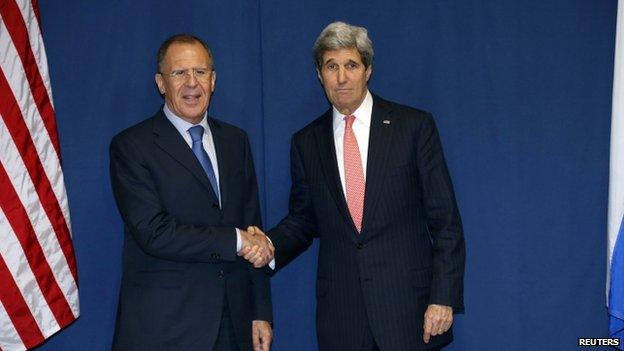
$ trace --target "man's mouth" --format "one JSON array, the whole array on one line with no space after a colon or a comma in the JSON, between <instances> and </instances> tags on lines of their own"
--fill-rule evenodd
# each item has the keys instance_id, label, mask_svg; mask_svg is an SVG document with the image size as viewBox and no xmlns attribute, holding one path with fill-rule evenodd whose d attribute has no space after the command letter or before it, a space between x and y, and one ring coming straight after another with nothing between
<instances>
[{"instance_id":1,"label":"man's mouth","mask_svg":"<svg viewBox=\"0 0 624 351\"><path fill-rule=\"evenodd\" d=\"M201 96L201 94L186 94L182 96L182 97L185 102L189 104L194 104L198 103Z\"/></svg>"}]
</instances>

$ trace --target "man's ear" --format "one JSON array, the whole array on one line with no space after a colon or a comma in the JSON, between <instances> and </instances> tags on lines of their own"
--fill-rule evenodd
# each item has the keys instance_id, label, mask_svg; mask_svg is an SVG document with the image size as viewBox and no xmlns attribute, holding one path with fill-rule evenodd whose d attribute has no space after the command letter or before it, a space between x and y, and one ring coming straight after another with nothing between
<instances>
[{"instance_id":1,"label":"man's ear","mask_svg":"<svg viewBox=\"0 0 624 351\"><path fill-rule=\"evenodd\" d=\"M217 75L216 71L214 71L212 72L211 83L211 89L210 93L212 94L214 92L216 85L216 79Z\"/></svg>"},{"instance_id":2,"label":"man's ear","mask_svg":"<svg viewBox=\"0 0 624 351\"><path fill-rule=\"evenodd\" d=\"M159 91L162 95L164 95L166 91L164 81L162 76L160 73L156 73L155 76L155 81L158 87Z\"/></svg>"},{"instance_id":3,"label":"man's ear","mask_svg":"<svg viewBox=\"0 0 624 351\"><path fill-rule=\"evenodd\" d=\"M319 68L316 68L317 76L321 84L324 84L322 76L320 71Z\"/></svg>"}]
</instances>

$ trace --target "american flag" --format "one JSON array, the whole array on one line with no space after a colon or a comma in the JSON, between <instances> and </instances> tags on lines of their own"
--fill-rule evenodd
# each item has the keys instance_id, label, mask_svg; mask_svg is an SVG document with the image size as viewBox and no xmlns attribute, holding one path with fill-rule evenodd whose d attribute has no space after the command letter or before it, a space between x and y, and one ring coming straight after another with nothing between
<instances>
[{"instance_id":1,"label":"american flag","mask_svg":"<svg viewBox=\"0 0 624 351\"><path fill-rule=\"evenodd\" d=\"M74 321L79 315L79 309L76 262L72 244L69 211L61 166L60 150L46 56L43 43L38 5L36 0L0 0L0 350L23 350L35 347L53 334Z\"/></svg>"}]
</instances>

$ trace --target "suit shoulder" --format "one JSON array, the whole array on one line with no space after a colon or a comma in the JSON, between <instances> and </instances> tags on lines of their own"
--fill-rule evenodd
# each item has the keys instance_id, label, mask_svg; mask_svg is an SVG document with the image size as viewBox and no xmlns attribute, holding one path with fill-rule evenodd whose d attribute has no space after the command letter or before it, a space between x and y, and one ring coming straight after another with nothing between
<instances>
[{"instance_id":1,"label":"suit shoulder","mask_svg":"<svg viewBox=\"0 0 624 351\"><path fill-rule=\"evenodd\" d=\"M409 117L419 119L432 119L432 115L430 112L414 107L391 101L378 97L377 96L375 101L379 103L381 107L386 109L399 115L403 117Z\"/></svg>"},{"instance_id":2,"label":"suit shoulder","mask_svg":"<svg viewBox=\"0 0 624 351\"><path fill-rule=\"evenodd\" d=\"M297 140L311 136L318 128L322 128L325 123L327 123L328 117L331 121L331 109L320 116L319 116L311 122L293 134L293 139Z\"/></svg>"},{"instance_id":3,"label":"suit shoulder","mask_svg":"<svg viewBox=\"0 0 624 351\"><path fill-rule=\"evenodd\" d=\"M248 139L246 131L241 128L229 123L213 117L209 117L211 121L217 129L219 131L213 131L216 132L220 131L228 137L236 137L241 138Z\"/></svg>"},{"instance_id":4,"label":"suit shoulder","mask_svg":"<svg viewBox=\"0 0 624 351\"><path fill-rule=\"evenodd\" d=\"M136 140L140 140L151 134L153 127L154 120L156 116L151 117L143 120L123 130L118 133L112 138L111 145L117 143L125 141Z\"/></svg>"}]
</instances>

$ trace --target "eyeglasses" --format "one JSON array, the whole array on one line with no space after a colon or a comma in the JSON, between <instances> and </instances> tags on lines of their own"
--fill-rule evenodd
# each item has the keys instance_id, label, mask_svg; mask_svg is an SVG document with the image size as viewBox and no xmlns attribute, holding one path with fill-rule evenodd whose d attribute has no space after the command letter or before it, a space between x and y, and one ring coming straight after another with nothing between
<instances>
[{"instance_id":1,"label":"eyeglasses","mask_svg":"<svg viewBox=\"0 0 624 351\"><path fill-rule=\"evenodd\" d=\"M205 81L209 80L213 71L212 69L202 68L194 68L190 69L186 69L174 70L170 73L160 73L161 75L165 75L176 81L184 81L192 75L198 80Z\"/></svg>"}]
</instances>

